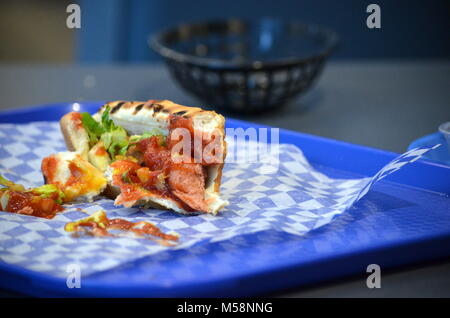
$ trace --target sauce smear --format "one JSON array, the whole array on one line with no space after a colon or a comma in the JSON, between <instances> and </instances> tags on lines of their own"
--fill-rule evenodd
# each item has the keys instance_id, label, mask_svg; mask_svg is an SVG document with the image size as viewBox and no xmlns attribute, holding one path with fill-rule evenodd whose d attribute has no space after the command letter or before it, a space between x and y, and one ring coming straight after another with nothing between
<instances>
[{"instance_id":1,"label":"sauce smear","mask_svg":"<svg viewBox=\"0 0 450 318\"><path fill-rule=\"evenodd\" d=\"M132 222L121 218L109 219L106 215L105 211L99 210L88 217L74 222L70 222L65 225L65 231L72 232L76 235L82 233L96 237L115 237L116 235L112 234L109 230L119 230L125 232L133 232L136 236L153 240L162 245L167 246L175 246L179 238L177 235L163 233L158 227L151 223L144 221Z\"/></svg>"}]
</instances>

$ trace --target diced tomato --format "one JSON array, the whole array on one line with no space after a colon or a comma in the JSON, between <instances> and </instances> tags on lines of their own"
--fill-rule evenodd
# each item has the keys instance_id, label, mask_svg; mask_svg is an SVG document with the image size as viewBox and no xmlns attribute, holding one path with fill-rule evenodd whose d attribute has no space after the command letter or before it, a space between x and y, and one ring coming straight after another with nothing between
<instances>
[{"instance_id":1,"label":"diced tomato","mask_svg":"<svg viewBox=\"0 0 450 318\"><path fill-rule=\"evenodd\" d=\"M43 198L40 203L42 211L48 213L52 211L55 205L55 201L49 198Z\"/></svg>"},{"instance_id":2,"label":"diced tomato","mask_svg":"<svg viewBox=\"0 0 450 318\"><path fill-rule=\"evenodd\" d=\"M166 169L170 163L170 151L166 147L159 145L157 136L153 136L142 140L137 144L138 149L143 153L144 162L146 167L153 171Z\"/></svg>"},{"instance_id":3,"label":"diced tomato","mask_svg":"<svg viewBox=\"0 0 450 318\"><path fill-rule=\"evenodd\" d=\"M151 176L150 171L148 167L143 167L136 170L136 173L141 183L145 183L149 181Z\"/></svg>"},{"instance_id":4,"label":"diced tomato","mask_svg":"<svg viewBox=\"0 0 450 318\"><path fill-rule=\"evenodd\" d=\"M12 212L17 212L25 207L31 203L32 196L30 193L14 191L9 191L8 196L9 194L9 199L8 204L6 208L7 211Z\"/></svg>"},{"instance_id":5,"label":"diced tomato","mask_svg":"<svg viewBox=\"0 0 450 318\"><path fill-rule=\"evenodd\" d=\"M53 218L57 212L64 210L59 204L57 204L53 198L44 198L31 192L13 191L8 191L9 199L6 211L16 213L30 215L38 217L49 218Z\"/></svg>"}]
</instances>

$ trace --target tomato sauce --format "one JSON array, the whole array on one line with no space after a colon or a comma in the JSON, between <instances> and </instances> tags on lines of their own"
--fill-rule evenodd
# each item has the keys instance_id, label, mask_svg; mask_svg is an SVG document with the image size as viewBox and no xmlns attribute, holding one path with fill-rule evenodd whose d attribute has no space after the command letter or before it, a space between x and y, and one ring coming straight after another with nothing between
<instances>
[{"instance_id":1,"label":"tomato sauce","mask_svg":"<svg viewBox=\"0 0 450 318\"><path fill-rule=\"evenodd\" d=\"M72 112L71 114L71 118L76 128L79 129L84 128L83 126L81 113L77 112Z\"/></svg>"},{"instance_id":2,"label":"tomato sauce","mask_svg":"<svg viewBox=\"0 0 450 318\"><path fill-rule=\"evenodd\" d=\"M74 184L78 182L79 182L83 175L83 171L72 161L70 161L68 167L71 173L69 178L65 184L66 187Z\"/></svg>"},{"instance_id":3,"label":"tomato sauce","mask_svg":"<svg viewBox=\"0 0 450 318\"><path fill-rule=\"evenodd\" d=\"M41 166L41 169L43 173L46 183L54 183L55 176L57 169L58 163L57 159L53 156L51 156L43 159Z\"/></svg>"},{"instance_id":4,"label":"tomato sauce","mask_svg":"<svg viewBox=\"0 0 450 318\"><path fill-rule=\"evenodd\" d=\"M95 153L98 156L105 156L107 154L106 150L104 146L100 146L100 148L99 146Z\"/></svg>"}]
</instances>

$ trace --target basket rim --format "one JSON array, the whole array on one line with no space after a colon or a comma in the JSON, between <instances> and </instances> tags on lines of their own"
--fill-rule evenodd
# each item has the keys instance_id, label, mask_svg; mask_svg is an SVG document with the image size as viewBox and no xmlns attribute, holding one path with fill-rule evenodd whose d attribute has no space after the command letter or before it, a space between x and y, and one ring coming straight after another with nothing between
<instances>
[{"instance_id":1,"label":"basket rim","mask_svg":"<svg viewBox=\"0 0 450 318\"><path fill-rule=\"evenodd\" d=\"M335 50L339 42L339 37L336 32L324 26L307 23L303 23L298 20L283 20L276 18L265 18L253 20L249 19L233 18L228 19L216 20L208 20L200 22L196 22L184 23L155 33L149 36L149 45L156 53L169 60L198 67L229 70L253 70L272 69L290 67L300 64L306 64L317 60L326 58ZM227 26L231 24L241 23L245 24L250 23L261 22L262 21L275 21L304 28L311 37L313 30L315 33L313 36L320 34L326 37L326 42L323 48L315 54L303 57L293 57L279 58L269 61L235 61L206 57L202 57L180 52L168 47L164 43L164 38L179 31L182 28L192 28L204 26L221 25Z\"/></svg>"}]
</instances>

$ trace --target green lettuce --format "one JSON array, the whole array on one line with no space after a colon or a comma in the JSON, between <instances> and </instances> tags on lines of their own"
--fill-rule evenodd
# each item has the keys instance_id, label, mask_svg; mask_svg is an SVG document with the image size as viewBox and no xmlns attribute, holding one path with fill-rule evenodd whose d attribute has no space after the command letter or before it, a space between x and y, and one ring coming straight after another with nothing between
<instances>
[{"instance_id":1,"label":"green lettuce","mask_svg":"<svg viewBox=\"0 0 450 318\"><path fill-rule=\"evenodd\" d=\"M88 134L91 148L101 140L103 143L105 148L113 160L114 160L117 155L125 155L130 145L138 142L144 139L154 136L161 136L158 140L161 145L165 145L164 133L159 129L155 128L150 131L146 132L139 136L134 136L128 137L127 133L123 127L116 125L110 117L110 108L108 105L102 114L100 122L96 121L90 114L86 112L82 113L82 123Z\"/></svg>"},{"instance_id":2,"label":"green lettuce","mask_svg":"<svg viewBox=\"0 0 450 318\"><path fill-rule=\"evenodd\" d=\"M82 123L88 134L91 147L93 147L98 141L102 141L106 150L110 154L112 159L115 159L115 156L119 154L124 155L128 149L129 143L129 139L124 128L115 124L109 116L111 107L107 106L102 114L101 121L97 122L89 113L82 113Z\"/></svg>"},{"instance_id":3,"label":"green lettuce","mask_svg":"<svg viewBox=\"0 0 450 318\"><path fill-rule=\"evenodd\" d=\"M89 137L89 141L91 146L95 145L99 140L100 136L105 132L105 130L101 123L98 123L89 113L85 112L81 114L83 126L87 132Z\"/></svg>"},{"instance_id":4,"label":"green lettuce","mask_svg":"<svg viewBox=\"0 0 450 318\"><path fill-rule=\"evenodd\" d=\"M164 135L163 131L157 128L155 128L150 131L145 132L141 135L135 135L130 137L130 143L136 143L144 139L146 139L155 136L160 137L164 137ZM163 142L162 146L165 146L165 138L160 138Z\"/></svg>"},{"instance_id":5,"label":"green lettuce","mask_svg":"<svg viewBox=\"0 0 450 318\"><path fill-rule=\"evenodd\" d=\"M129 140L126 132L123 128L119 127L109 132L106 132L100 137L103 142L104 146L110 154L113 160L117 154L124 155L128 148L129 144Z\"/></svg>"},{"instance_id":6,"label":"green lettuce","mask_svg":"<svg viewBox=\"0 0 450 318\"><path fill-rule=\"evenodd\" d=\"M17 184L12 181L9 180L5 178L1 175L0 176L0 185L2 185L7 188L14 191L25 191L25 189L23 185Z\"/></svg>"},{"instance_id":7,"label":"green lettuce","mask_svg":"<svg viewBox=\"0 0 450 318\"><path fill-rule=\"evenodd\" d=\"M56 185L52 184L46 184L39 187L29 189L25 189L24 185L17 184L7 179L0 175L0 185L4 186L8 189L13 191L32 192L35 194L39 195L44 198L48 198L54 193L58 193L58 199L55 201L59 204L63 203L64 194Z\"/></svg>"},{"instance_id":8,"label":"green lettuce","mask_svg":"<svg viewBox=\"0 0 450 318\"><path fill-rule=\"evenodd\" d=\"M63 199L65 196L63 192L56 186L53 184L45 184L45 185L35 188L31 189L31 191L39 195L44 198L49 198L53 193L57 193L59 198L55 200L58 204L62 204L63 203Z\"/></svg>"}]
</instances>

